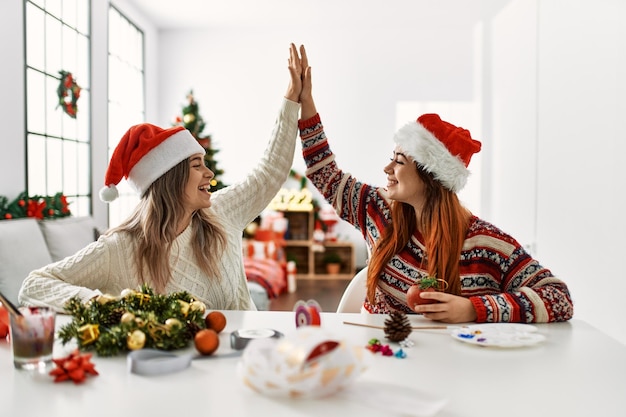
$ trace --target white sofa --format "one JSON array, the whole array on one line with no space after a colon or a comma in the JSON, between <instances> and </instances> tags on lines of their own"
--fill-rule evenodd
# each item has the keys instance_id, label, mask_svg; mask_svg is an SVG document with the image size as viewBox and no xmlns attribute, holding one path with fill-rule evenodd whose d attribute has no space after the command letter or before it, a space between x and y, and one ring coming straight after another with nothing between
<instances>
[{"instance_id":1,"label":"white sofa","mask_svg":"<svg viewBox=\"0 0 626 417\"><path fill-rule=\"evenodd\" d=\"M22 282L31 271L75 253L80 249L96 239L98 235L98 229L92 217L66 217L57 219L39 220L32 218L24 218L0 221L0 291L11 301L17 304L18 293Z\"/></svg>"},{"instance_id":2,"label":"white sofa","mask_svg":"<svg viewBox=\"0 0 626 417\"><path fill-rule=\"evenodd\" d=\"M24 218L8 220L0 220L0 291L17 306L19 290L23 281L31 271L75 253L98 237L100 231L92 217L66 217L57 219L39 220L32 218ZM265 289L256 283L250 282L249 286L252 298L259 310L267 310L269 306L269 298Z\"/></svg>"}]
</instances>

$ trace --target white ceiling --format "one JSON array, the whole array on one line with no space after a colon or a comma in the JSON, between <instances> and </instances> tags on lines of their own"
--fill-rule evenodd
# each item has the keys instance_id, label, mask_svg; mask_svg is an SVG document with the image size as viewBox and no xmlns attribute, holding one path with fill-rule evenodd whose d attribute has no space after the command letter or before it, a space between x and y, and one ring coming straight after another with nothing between
<instances>
[{"instance_id":1,"label":"white ceiling","mask_svg":"<svg viewBox=\"0 0 626 417\"><path fill-rule=\"evenodd\" d=\"M368 21L375 25L376 21L392 22L396 21L405 23L415 19L421 25L430 21L434 26L443 22L465 20L474 21L499 9L511 0L342 0L150 0L125 0L143 14L160 29L193 28L206 28L220 26L292 26L318 24L322 26L339 25L348 21Z\"/></svg>"}]
</instances>

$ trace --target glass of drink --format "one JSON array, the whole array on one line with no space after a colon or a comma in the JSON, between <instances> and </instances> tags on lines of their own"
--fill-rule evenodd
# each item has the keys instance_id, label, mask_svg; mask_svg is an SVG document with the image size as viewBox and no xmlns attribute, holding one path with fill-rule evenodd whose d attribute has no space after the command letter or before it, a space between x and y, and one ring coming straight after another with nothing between
<instances>
[{"instance_id":1,"label":"glass of drink","mask_svg":"<svg viewBox=\"0 0 626 417\"><path fill-rule=\"evenodd\" d=\"M15 368L22 369L37 369L44 368L51 363L52 359L55 329L55 311L47 307L19 307L20 315L10 314L10 334L13 351L14 364Z\"/></svg>"}]
</instances>

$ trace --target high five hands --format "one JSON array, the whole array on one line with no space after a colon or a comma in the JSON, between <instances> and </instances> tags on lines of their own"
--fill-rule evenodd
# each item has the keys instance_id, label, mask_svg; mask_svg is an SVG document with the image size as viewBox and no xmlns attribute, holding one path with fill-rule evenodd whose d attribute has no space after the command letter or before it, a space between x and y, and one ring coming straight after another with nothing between
<instances>
[{"instance_id":1,"label":"high five hands","mask_svg":"<svg viewBox=\"0 0 626 417\"><path fill-rule=\"evenodd\" d=\"M290 45L290 56L288 60L288 67L290 74L290 83L285 97L290 100L298 102L302 102L302 100L311 100L312 94L311 69L309 66L305 48L302 44L298 49L292 42Z\"/></svg>"}]
</instances>

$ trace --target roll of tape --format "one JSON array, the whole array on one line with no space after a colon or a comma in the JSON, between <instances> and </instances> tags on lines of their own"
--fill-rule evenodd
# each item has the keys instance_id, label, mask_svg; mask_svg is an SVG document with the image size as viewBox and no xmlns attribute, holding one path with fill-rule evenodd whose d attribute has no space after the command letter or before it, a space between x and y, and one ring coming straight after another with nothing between
<instances>
[{"instance_id":1,"label":"roll of tape","mask_svg":"<svg viewBox=\"0 0 626 417\"><path fill-rule=\"evenodd\" d=\"M283 334L275 330L271 329L238 329L240 330L233 331L230 336L231 348L237 350L241 350L245 348L250 341L254 339L269 338L279 338L283 337Z\"/></svg>"}]
</instances>

